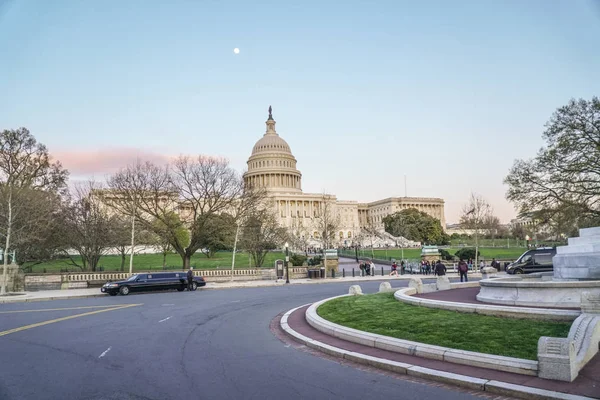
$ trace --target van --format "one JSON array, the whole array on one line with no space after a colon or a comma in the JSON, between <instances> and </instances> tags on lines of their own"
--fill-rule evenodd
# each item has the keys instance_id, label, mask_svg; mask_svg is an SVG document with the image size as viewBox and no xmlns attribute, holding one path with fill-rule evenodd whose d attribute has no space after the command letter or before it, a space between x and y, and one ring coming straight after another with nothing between
<instances>
[{"instance_id":1,"label":"van","mask_svg":"<svg viewBox=\"0 0 600 400\"><path fill-rule=\"evenodd\" d=\"M529 250L524 253L514 262L509 265L506 271L509 274L516 274L533 273L553 271L553 258L556 254L556 248L538 248L536 249Z\"/></svg>"}]
</instances>

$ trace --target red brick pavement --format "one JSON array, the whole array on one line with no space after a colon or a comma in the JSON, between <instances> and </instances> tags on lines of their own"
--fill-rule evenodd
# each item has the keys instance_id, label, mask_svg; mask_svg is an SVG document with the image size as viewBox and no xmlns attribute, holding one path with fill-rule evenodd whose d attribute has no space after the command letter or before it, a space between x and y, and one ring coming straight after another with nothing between
<instances>
[{"instance_id":1,"label":"red brick pavement","mask_svg":"<svg viewBox=\"0 0 600 400\"><path fill-rule=\"evenodd\" d=\"M295 311L288 317L288 324L294 330L305 336L323 343L346 350L381 358L414 365L483 379L495 380L542 389L591 397L600 398L600 354L595 356L592 360L580 373L577 379L573 382L563 382L547 380L536 377L469 366L396 353L359 344L347 341L327 335L311 327L306 321L305 316L306 306Z\"/></svg>"},{"instance_id":2,"label":"red brick pavement","mask_svg":"<svg viewBox=\"0 0 600 400\"><path fill-rule=\"evenodd\" d=\"M464 288L448 290L439 291L423 294L415 294L413 297L444 301L465 303L487 305L495 305L490 303L485 303L477 300L475 296L479 293L480 287L473 287L471 288ZM546 308L557 309L580 310L577 308L566 308L544 307L527 306L527 308ZM524 306L508 306L504 305L504 307L526 307Z\"/></svg>"}]
</instances>

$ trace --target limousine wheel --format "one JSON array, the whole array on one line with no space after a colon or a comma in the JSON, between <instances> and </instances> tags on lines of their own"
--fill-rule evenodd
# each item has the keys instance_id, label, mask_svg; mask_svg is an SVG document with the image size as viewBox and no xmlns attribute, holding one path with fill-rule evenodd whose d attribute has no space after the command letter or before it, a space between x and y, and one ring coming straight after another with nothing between
<instances>
[{"instance_id":1,"label":"limousine wheel","mask_svg":"<svg viewBox=\"0 0 600 400\"><path fill-rule=\"evenodd\" d=\"M192 291L196 291L197 287L197 283L196 282L192 282Z\"/></svg>"},{"instance_id":2,"label":"limousine wheel","mask_svg":"<svg viewBox=\"0 0 600 400\"><path fill-rule=\"evenodd\" d=\"M122 295L128 295L130 291L129 287L127 286L122 286L119 291L120 291L121 296Z\"/></svg>"},{"instance_id":3,"label":"limousine wheel","mask_svg":"<svg viewBox=\"0 0 600 400\"><path fill-rule=\"evenodd\" d=\"M514 273L517 274L523 274L523 270L519 268L517 268Z\"/></svg>"}]
</instances>

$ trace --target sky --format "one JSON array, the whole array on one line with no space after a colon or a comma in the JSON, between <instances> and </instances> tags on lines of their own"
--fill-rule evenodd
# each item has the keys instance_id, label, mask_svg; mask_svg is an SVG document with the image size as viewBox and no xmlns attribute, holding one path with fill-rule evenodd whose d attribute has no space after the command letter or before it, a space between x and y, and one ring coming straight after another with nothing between
<instances>
[{"instance_id":1,"label":"sky","mask_svg":"<svg viewBox=\"0 0 600 400\"><path fill-rule=\"evenodd\" d=\"M517 214L505 197L504 179L516 159L531 159L542 146L544 126L555 110L573 98L600 96L600 0L344 1L100 0L0 0L0 130L26 127L71 172L71 180L101 179L138 158L161 162L180 155L214 155L228 158L234 168L243 172L254 143L264 135L268 106L272 105L278 133L288 142L298 162L304 193L333 193L340 199L367 202L395 196L436 197L444 198L447 223L457 222L471 192L484 196L504 223Z\"/></svg>"}]
</instances>

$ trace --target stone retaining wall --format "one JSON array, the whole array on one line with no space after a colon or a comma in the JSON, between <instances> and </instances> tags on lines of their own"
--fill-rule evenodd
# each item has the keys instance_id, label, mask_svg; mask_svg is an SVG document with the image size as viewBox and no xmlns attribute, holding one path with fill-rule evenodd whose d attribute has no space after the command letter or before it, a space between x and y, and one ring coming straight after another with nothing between
<instances>
[{"instance_id":1,"label":"stone retaining wall","mask_svg":"<svg viewBox=\"0 0 600 400\"><path fill-rule=\"evenodd\" d=\"M54 290L80 288L84 288L98 286L108 281L114 281L127 279L131 274L123 272L95 272L93 273L73 273L51 274L26 274L24 280L24 291ZM239 281L264 280L276 280L276 270L272 269L235 269L233 272L233 281ZM231 281L232 275L232 270L194 270L195 276L203 276L209 282L227 282ZM307 267L294 267L289 269L291 279L300 279L308 277ZM147 271L150 272L172 272L170 271Z\"/></svg>"}]
</instances>

